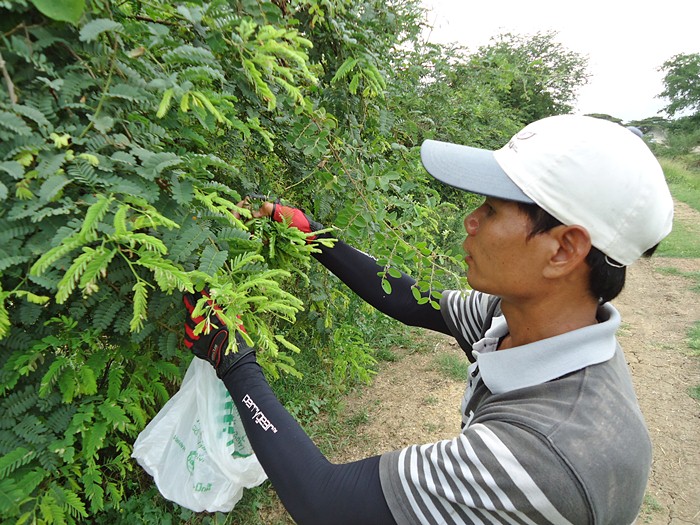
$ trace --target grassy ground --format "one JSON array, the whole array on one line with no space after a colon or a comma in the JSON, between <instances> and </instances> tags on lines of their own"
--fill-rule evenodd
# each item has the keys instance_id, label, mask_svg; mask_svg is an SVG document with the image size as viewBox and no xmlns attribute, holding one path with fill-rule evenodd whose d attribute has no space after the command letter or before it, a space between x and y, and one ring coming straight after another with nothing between
<instances>
[{"instance_id":1,"label":"grassy ground","mask_svg":"<svg viewBox=\"0 0 700 525\"><path fill-rule=\"evenodd\" d=\"M700 171L692 167L691 163L673 159L661 158L660 161L673 195L677 199L700 211Z\"/></svg>"},{"instance_id":2,"label":"grassy ground","mask_svg":"<svg viewBox=\"0 0 700 525\"><path fill-rule=\"evenodd\" d=\"M692 208L700 212L700 171L689 167L689 165L697 165L697 161L690 163L677 160L661 158L661 163L672 193L675 199L688 205ZM661 244L657 252L658 256L677 258L700 258L700 222L677 216L674 221L673 231ZM669 267L661 270L666 274L670 275L681 276L688 279L690 289L700 294L700 272L688 272ZM646 494L639 520L645 523L649 523L655 513L663 509L651 494ZM700 321L696 321L687 334L687 343L691 354L700 358ZM696 385L689 388L688 394L695 399L700 400L700 385Z\"/></svg>"},{"instance_id":3,"label":"grassy ground","mask_svg":"<svg viewBox=\"0 0 700 525\"><path fill-rule=\"evenodd\" d=\"M676 199L685 203L700 212L700 170L689 168L687 163L669 159L662 159L661 162L673 195ZM659 254L670 257L700 258L700 224L676 221L672 232L659 248ZM697 321L688 333L688 345L693 355L700 356L700 321ZM670 268L666 272L676 275L680 275L689 279L693 290L700 293L700 272L684 272ZM700 385L691 388L690 395L700 400Z\"/></svg>"}]
</instances>

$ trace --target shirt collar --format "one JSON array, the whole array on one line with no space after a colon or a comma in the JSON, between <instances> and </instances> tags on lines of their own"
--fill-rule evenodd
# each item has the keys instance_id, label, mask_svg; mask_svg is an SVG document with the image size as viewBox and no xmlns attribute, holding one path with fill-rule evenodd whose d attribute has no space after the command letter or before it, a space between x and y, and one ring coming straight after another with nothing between
<instances>
[{"instance_id":1,"label":"shirt collar","mask_svg":"<svg viewBox=\"0 0 700 525\"><path fill-rule=\"evenodd\" d=\"M481 373L481 378L492 393L499 394L544 383L588 366L604 362L612 358L617 347L615 334L620 324L620 314L611 304L607 303L599 307L597 316L599 323L529 344L504 350L496 351L499 339L508 333L508 327L504 316L494 318L492 327L486 332L485 337L473 345L473 353Z\"/></svg>"}]
</instances>

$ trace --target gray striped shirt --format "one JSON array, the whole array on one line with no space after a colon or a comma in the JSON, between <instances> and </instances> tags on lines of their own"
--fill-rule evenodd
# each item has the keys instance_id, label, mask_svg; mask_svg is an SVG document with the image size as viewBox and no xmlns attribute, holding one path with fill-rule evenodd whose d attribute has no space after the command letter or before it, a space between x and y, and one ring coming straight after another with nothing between
<instances>
[{"instance_id":1,"label":"gray striped shirt","mask_svg":"<svg viewBox=\"0 0 700 525\"><path fill-rule=\"evenodd\" d=\"M462 404L464 429L454 439L410 447L382 455L380 469L383 492L398 524L587 524L624 525L633 523L642 501L651 462L651 444L635 397L626 363L614 336L620 322L618 313L610 304L600 307L598 324L529 345L496 352L499 339L509 332L505 319L498 315L484 337L480 335L493 297L477 292L466 294L450 291L443 293L442 310L446 322L461 345L475 360L469 369L469 381Z\"/></svg>"}]
</instances>

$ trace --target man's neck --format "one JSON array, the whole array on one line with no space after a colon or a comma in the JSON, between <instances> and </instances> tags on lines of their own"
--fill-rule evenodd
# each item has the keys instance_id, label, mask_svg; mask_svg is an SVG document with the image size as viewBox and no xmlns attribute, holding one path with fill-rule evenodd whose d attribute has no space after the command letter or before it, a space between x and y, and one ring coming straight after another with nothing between
<instances>
[{"instance_id":1,"label":"man's neck","mask_svg":"<svg viewBox=\"0 0 700 525\"><path fill-rule=\"evenodd\" d=\"M503 299L501 307L508 324L509 333L501 342L498 350L520 346L559 335L598 323L596 317L598 306L597 302L589 296L565 299L554 296L534 303L530 302L513 302Z\"/></svg>"}]
</instances>

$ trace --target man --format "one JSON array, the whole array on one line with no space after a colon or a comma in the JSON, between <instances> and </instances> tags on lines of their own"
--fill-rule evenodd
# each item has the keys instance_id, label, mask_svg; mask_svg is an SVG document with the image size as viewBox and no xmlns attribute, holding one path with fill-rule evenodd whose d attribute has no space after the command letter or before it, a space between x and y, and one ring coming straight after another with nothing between
<instances>
[{"instance_id":1,"label":"man","mask_svg":"<svg viewBox=\"0 0 700 525\"><path fill-rule=\"evenodd\" d=\"M426 170L443 183L486 196L485 202L465 218L469 292L445 291L439 312L428 305L418 305L409 290L414 281L406 275L392 282L392 295L382 293L374 259L341 242L316 257L369 303L402 322L454 335L472 363L462 406L462 430L453 440L413 446L341 466L329 463L275 398L255 360L255 353L238 338L239 353L223 355L220 342L229 336L225 327L195 338L191 327L202 318L188 318L186 344L215 366L241 413L251 444L286 508L299 524L496 524L632 524L641 504L651 463L651 445L622 352L614 337L621 317L609 303L624 286L625 267L652 251L671 230L673 205L661 168L641 139L617 124L588 117L566 115L543 119L526 127L496 152L428 140L420 148ZM318 226L298 210L268 204L260 211L310 233ZM187 296L184 300L190 314L197 300L210 301L207 297ZM273 427L255 424L262 413Z\"/></svg>"}]
</instances>

